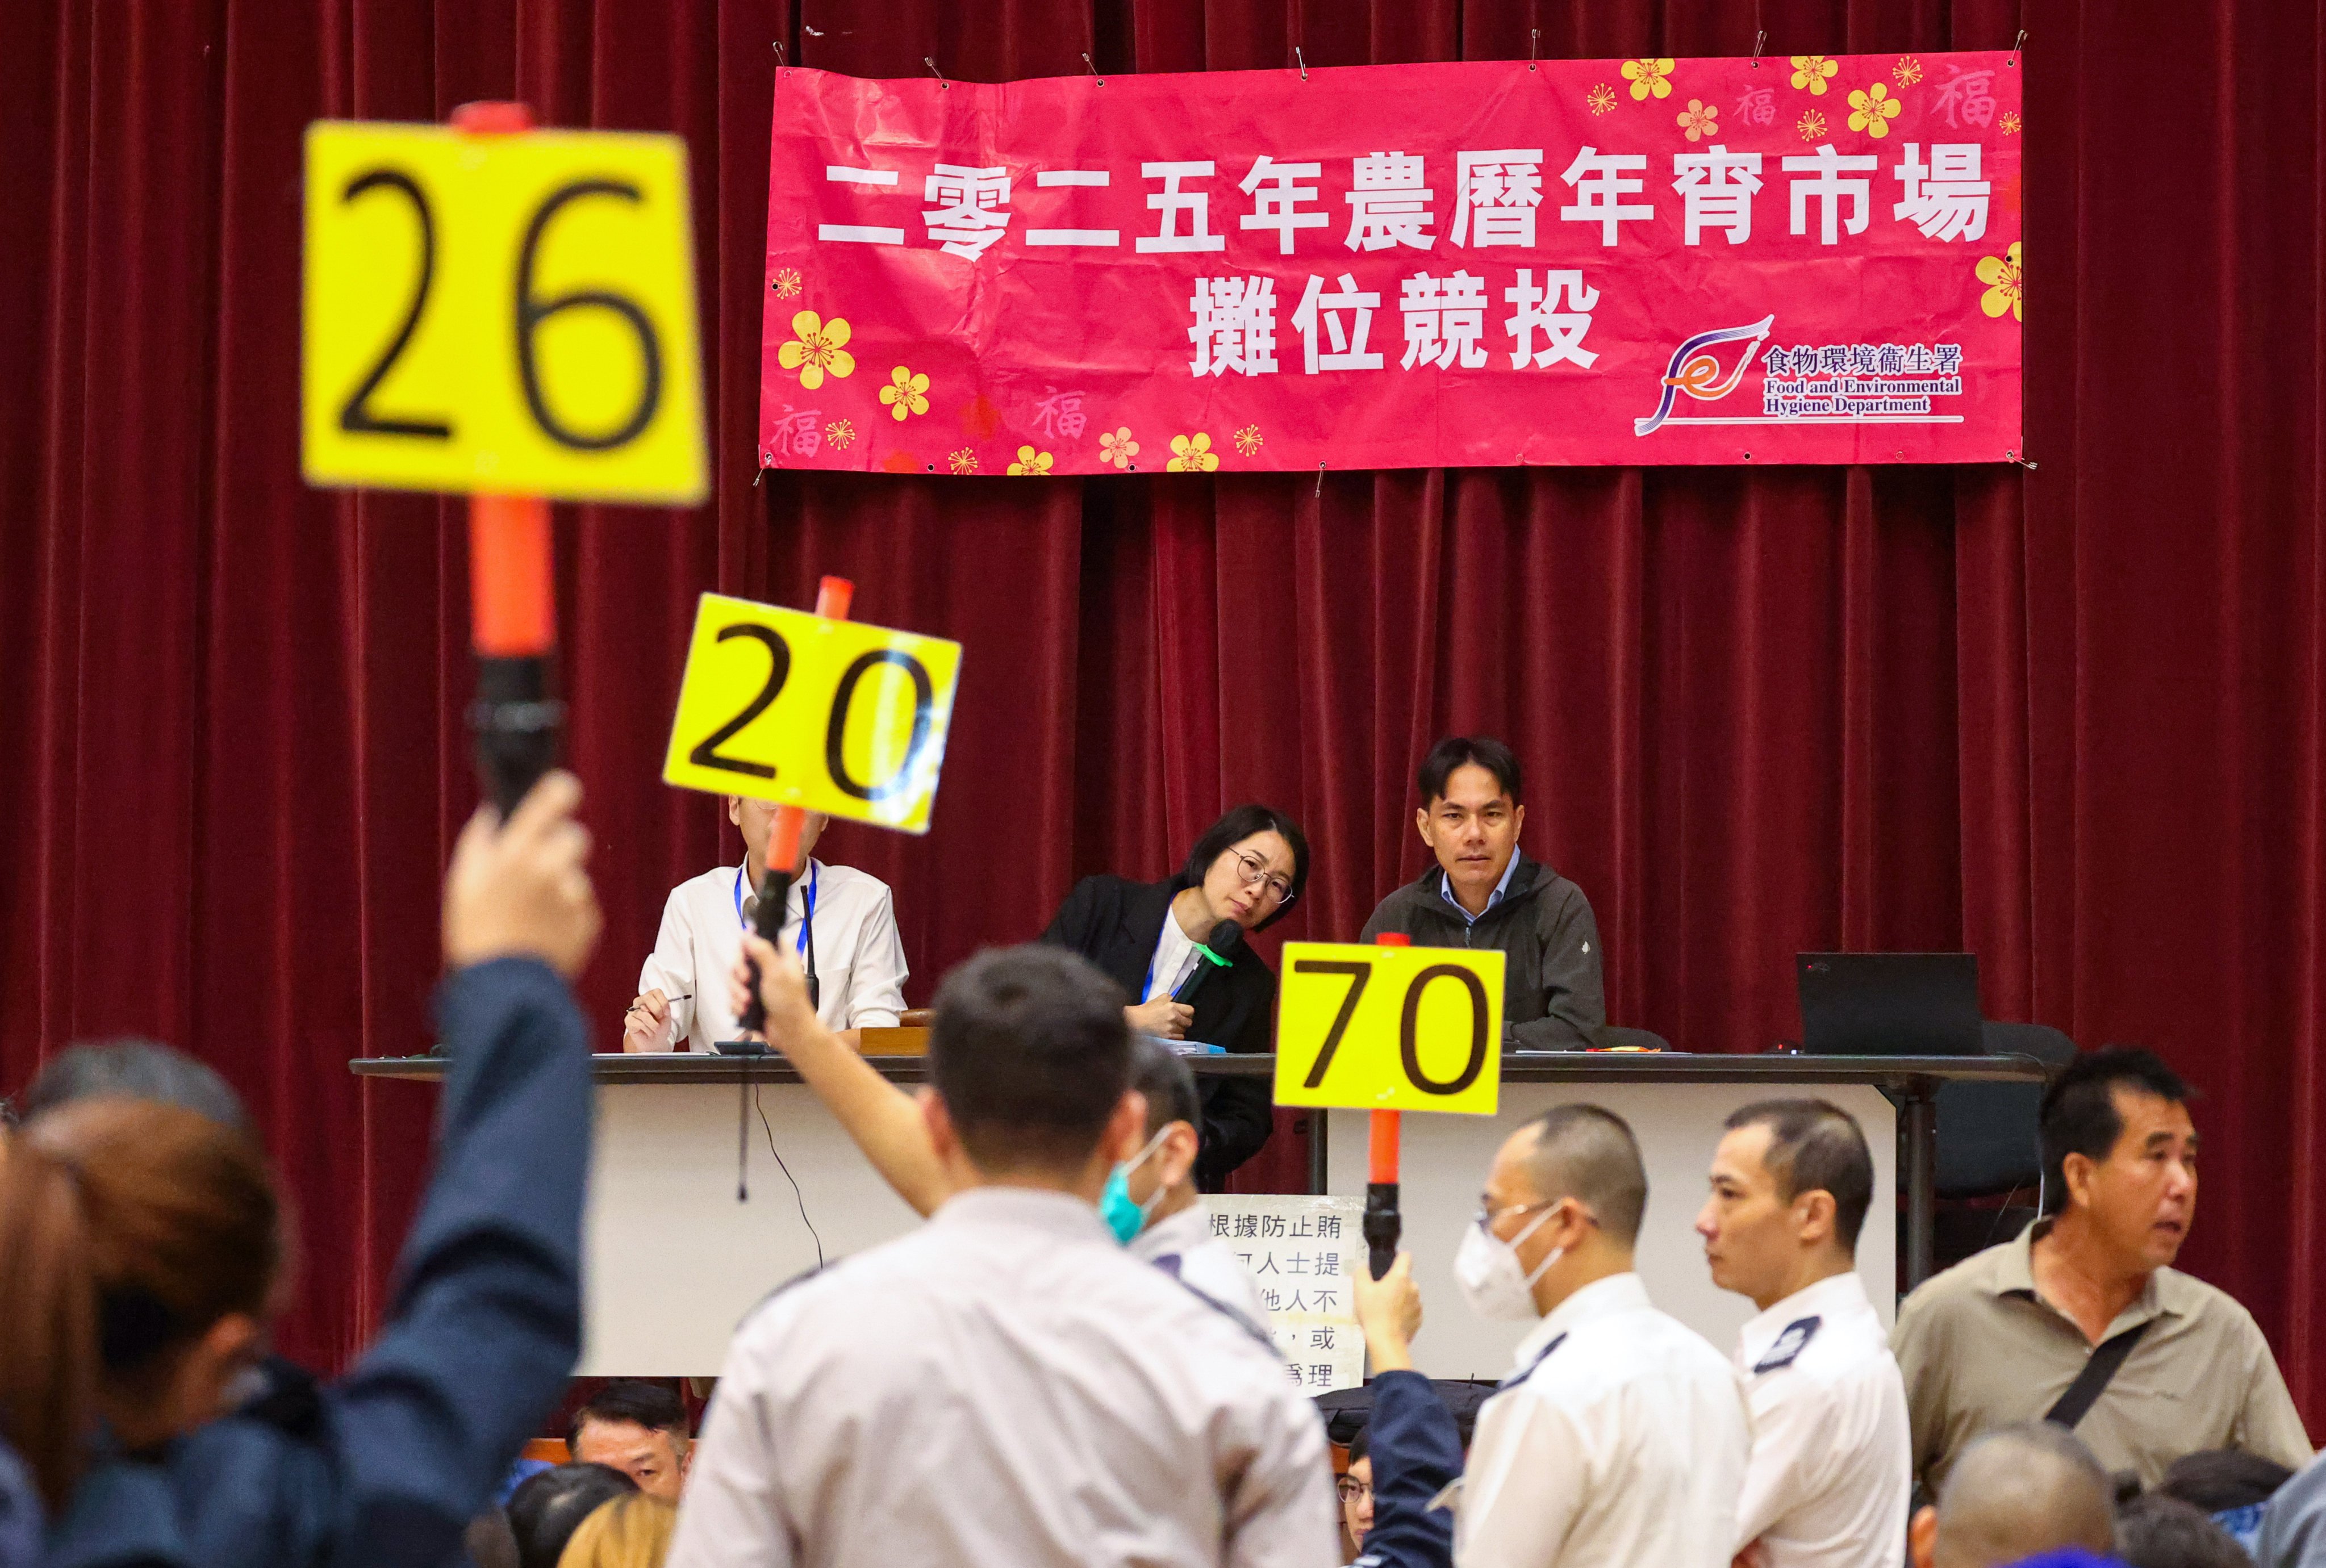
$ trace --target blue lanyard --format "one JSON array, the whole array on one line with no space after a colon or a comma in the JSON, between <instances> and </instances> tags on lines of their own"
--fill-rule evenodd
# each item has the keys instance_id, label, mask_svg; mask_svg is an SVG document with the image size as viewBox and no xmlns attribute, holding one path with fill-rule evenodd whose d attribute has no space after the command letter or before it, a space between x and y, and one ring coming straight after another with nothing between
<instances>
[{"instance_id":1,"label":"blue lanyard","mask_svg":"<svg viewBox=\"0 0 2326 1568\"><path fill-rule=\"evenodd\" d=\"M811 857L809 863L810 879L804 897L805 917L795 938L795 951L805 957L809 928L814 917L817 898L819 867ZM740 926L748 927L750 923L743 914L743 888L748 861L738 868L734 886L734 905Z\"/></svg>"}]
</instances>

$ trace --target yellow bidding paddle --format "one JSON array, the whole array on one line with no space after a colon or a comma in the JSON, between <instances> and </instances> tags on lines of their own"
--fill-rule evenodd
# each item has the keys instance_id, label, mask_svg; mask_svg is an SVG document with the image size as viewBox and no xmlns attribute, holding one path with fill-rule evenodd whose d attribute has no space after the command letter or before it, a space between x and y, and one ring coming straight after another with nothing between
<instances>
[{"instance_id":1,"label":"yellow bidding paddle","mask_svg":"<svg viewBox=\"0 0 2326 1568\"><path fill-rule=\"evenodd\" d=\"M1295 942L1283 946L1274 1088L1276 1104L1373 1110L1417 1110L1493 1115L1498 1102L1505 958L1500 951Z\"/></svg>"},{"instance_id":2,"label":"yellow bidding paddle","mask_svg":"<svg viewBox=\"0 0 2326 1568\"><path fill-rule=\"evenodd\" d=\"M665 782L686 788L755 798L922 834L928 829L958 678L961 649L957 643L707 593L699 606L664 772Z\"/></svg>"},{"instance_id":3,"label":"yellow bidding paddle","mask_svg":"<svg viewBox=\"0 0 2326 1568\"><path fill-rule=\"evenodd\" d=\"M323 121L309 126L306 151L302 452L309 482L678 505L697 503L707 488L685 147L678 136L544 130L484 136L441 125Z\"/></svg>"}]
</instances>

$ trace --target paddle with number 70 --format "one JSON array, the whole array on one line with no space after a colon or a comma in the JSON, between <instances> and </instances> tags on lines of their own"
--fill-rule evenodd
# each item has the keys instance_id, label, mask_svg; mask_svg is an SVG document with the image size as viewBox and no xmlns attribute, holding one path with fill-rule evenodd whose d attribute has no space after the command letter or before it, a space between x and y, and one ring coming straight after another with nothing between
<instances>
[{"instance_id":1,"label":"paddle with number 70","mask_svg":"<svg viewBox=\"0 0 2326 1568\"><path fill-rule=\"evenodd\" d=\"M1279 1105L1357 1109L1372 1113L1364 1233L1373 1277L1384 1276L1394 1258L1398 1236L1398 1116L1404 1110L1423 1110L1492 1116L1497 1111L1505 956L1498 951L1410 947L1400 934L1385 932L1379 945L1288 943L1283 950L1276 1050L1275 1102Z\"/></svg>"}]
</instances>

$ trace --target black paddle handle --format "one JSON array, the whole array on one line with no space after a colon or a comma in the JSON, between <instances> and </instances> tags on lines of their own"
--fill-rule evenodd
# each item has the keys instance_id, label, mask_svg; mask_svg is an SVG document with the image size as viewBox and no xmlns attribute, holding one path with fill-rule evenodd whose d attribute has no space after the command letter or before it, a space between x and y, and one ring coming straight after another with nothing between
<instances>
[{"instance_id":1,"label":"black paddle handle","mask_svg":"<svg viewBox=\"0 0 2326 1568\"><path fill-rule=\"evenodd\" d=\"M794 873L770 866L760 885L754 923L757 934L772 944L779 937ZM761 973L756 959L747 957L750 993L744 1011L739 1021L739 1028L747 1032L764 1032L767 1021L766 1008L760 993Z\"/></svg>"}]
</instances>

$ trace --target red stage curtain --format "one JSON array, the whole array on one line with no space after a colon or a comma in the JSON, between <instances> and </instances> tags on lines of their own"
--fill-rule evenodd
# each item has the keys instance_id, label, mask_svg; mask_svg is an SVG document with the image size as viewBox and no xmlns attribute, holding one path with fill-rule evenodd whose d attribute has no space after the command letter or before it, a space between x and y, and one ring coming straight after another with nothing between
<instances>
[{"instance_id":1,"label":"red stage curtain","mask_svg":"<svg viewBox=\"0 0 2326 1568\"><path fill-rule=\"evenodd\" d=\"M1586 886L1606 932L1612 1013L1696 1050L1754 1050L1793 1032L1790 954L1810 946L1974 948L1992 1013L2157 1046L2202 1085L2210 1176L2187 1262L2254 1307L2313 1422L2326 1422L2322 981L2326 977L2326 419L2320 22L2314 8L2250 0L1915 1L1376 0L1372 5L1123 0L789 6L779 0L445 0L427 5L0 6L0 1084L71 1038L135 1030L198 1050L249 1095L304 1210L304 1281L284 1342L318 1361L341 1358L373 1316L414 1188L431 1091L353 1082L344 1060L426 1046L439 865L474 794L459 720L470 680L460 508L428 498L311 493L297 474L300 131L319 115L437 119L466 98L524 96L553 124L679 130L693 149L718 492L694 513L560 509L562 630L609 936L583 988L608 1045L669 884L730 852L716 807L657 782L684 628L704 588L805 604L820 571L855 576L860 616L962 638L970 652L935 831L920 841L842 827L830 849L894 883L920 1001L943 969L982 944L1031 934L1076 874L1160 874L1216 810L1257 796L1296 811L1318 850L1311 896L1283 934L1344 937L1423 856L1408 826L1418 753L1449 728L1506 734L1531 770L1529 845ZM1101 70L1267 68L1527 54L1744 54L1765 28L1773 82L1787 52L2002 48L2029 37L2029 442L2040 468L1401 472L1038 482L752 475L772 51L859 74L983 79ZM1251 1180L1293 1179L1298 1146L1282 1137ZM1661 1222L1677 1226L1694 1195L1660 1194Z\"/></svg>"}]
</instances>

